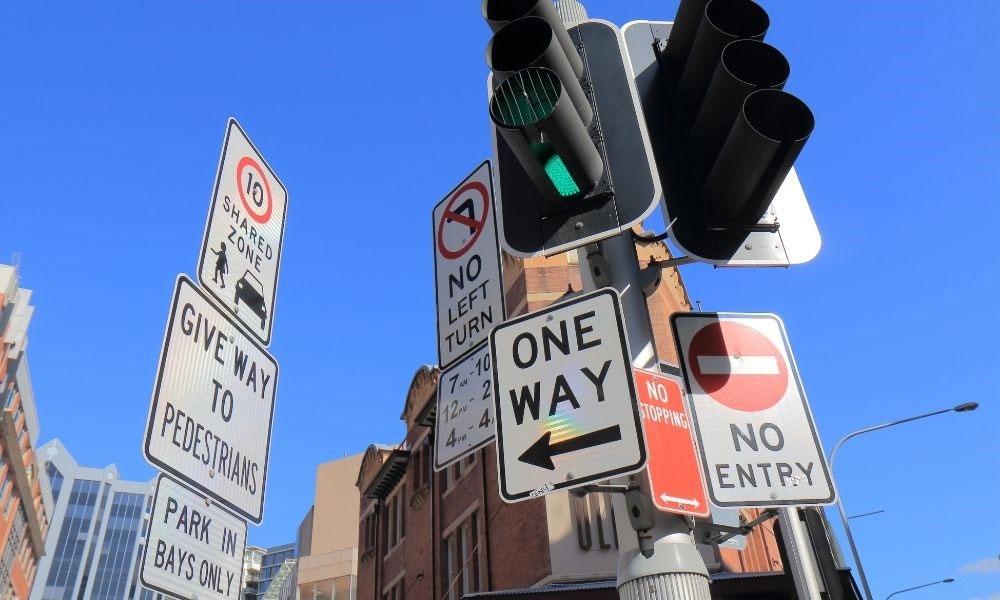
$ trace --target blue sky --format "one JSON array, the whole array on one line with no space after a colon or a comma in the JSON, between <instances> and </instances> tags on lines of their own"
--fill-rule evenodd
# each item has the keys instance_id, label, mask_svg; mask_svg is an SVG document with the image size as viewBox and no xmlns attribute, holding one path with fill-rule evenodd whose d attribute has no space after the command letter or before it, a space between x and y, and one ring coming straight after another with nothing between
<instances>
[{"instance_id":1,"label":"blue sky","mask_svg":"<svg viewBox=\"0 0 1000 600\"><path fill-rule=\"evenodd\" d=\"M250 532L250 542L266 546L289 541L312 501L315 464L403 438L399 416L409 382L419 365L436 361L431 215L432 206L490 154L483 49L490 36L476 2L390 3L219 3L5 3L0 10L0 161L4 189L0 209L0 263L16 250L23 257L22 285L35 290L29 353L44 440L59 436L82 464L117 464L126 479L152 478L139 449L175 275L194 275L226 120L236 116L290 192L272 348L281 367L264 522ZM708 310L774 312L783 317L825 448L855 429L972 400L984 403L975 413L945 415L853 439L839 453L835 477L850 513L887 511L851 522L875 596L949 576L957 583L921 590L922 597L981 598L1000 593L1000 526L992 512L1000 495L996 350L998 275L994 228L1000 221L1000 120L997 116L1000 7L996 2L769 2L773 28L766 39L788 55L793 70L787 87L814 110L817 127L796 165L824 239L816 260L794 268L721 270L698 264L682 267L690 296ZM590 0L589 15L622 24L635 19L671 20L677 2Z\"/></svg>"}]
</instances>

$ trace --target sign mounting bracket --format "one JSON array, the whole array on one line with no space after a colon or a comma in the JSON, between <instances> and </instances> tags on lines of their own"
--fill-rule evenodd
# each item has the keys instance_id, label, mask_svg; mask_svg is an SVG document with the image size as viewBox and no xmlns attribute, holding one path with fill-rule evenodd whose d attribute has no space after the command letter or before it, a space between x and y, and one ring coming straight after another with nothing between
<instances>
[{"instance_id":1,"label":"sign mounting bracket","mask_svg":"<svg viewBox=\"0 0 1000 600\"><path fill-rule=\"evenodd\" d=\"M696 529L705 530L703 541L707 543L719 544L739 535L749 535L755 527L779 515L778 509L766 509L755 519L741 526L737 527L708 522L699 522Z\"/></svg>"}]
</instances>

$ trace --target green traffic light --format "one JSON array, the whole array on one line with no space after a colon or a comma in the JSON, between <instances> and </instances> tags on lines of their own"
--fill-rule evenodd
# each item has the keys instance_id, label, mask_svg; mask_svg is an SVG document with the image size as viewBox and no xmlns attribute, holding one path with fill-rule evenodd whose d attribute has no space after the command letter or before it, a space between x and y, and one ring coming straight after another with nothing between
<instances>
[{"instance_id":1,"label":"green traffic light","mask_svg":"<svg viewBox=\"0 0 1000 600\"><path fill-rule=\"evenodd\" d=\"M544 164L544 171L558 192L563 197L570 197L578 195L581 190L571 176L562 159L558 154L553 154Z\"/></svg>"},{"instance_id":2,"label":"green traffic light","mask_svg":"<svg viewBox=\"0 0 1000 600\"><path fill-rule=\"evenodd\" d=\"M555 109L562 92L561 82L555 74L543 69L526 69L512 75L501 83L495 91L491 109L496 120L504 126L515 128L531 127L551 115ZM581 189L571 174L562 158L548 140L538 139L535 143L530 144L531 151L541 164L544 172L562 199L580 195Z\"/></svg>"}]
</instances>

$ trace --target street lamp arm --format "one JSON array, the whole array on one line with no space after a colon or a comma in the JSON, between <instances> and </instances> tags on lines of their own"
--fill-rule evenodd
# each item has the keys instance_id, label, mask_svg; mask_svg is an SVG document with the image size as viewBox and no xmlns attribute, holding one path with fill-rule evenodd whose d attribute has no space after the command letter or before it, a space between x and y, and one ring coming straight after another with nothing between
<instances>
[{"instance_id":1,"label":"street lamp arm","mask_svg":"<svg viewBox=\"0 0 1000 600\"><path fill-rule=\"evenodd\" d=\"M951 408L938 410L886 423L865 428L848 434L836 443L831 453L828 467L832 475L836 454L843 443L850 439L859 435L912 421L949 412L966 412L975 410L978 406L977 402L966 402ZM859 577L867 600L874 600L857 550L842 498L838 491L836 503ZM952 580L944 580L949 583Z\"/></svg>"},{"instance_id":2,"label":"street lamp arm","mask_svg":"<svg viewBox=\"0 0 1000 600\"><path fill-rule=\"evenodd\" d=\"M829 468L832 473L835 459L837 453L842 444L848 440L859 435L893 426L912 421L953 411L953 408L948 408L902 419L882 424L869 427L849 433L838 441L831 452L829 464Z\"/></svg>"},{"instance_id":3,"label":"street lamp arm","mask_svg":"<svg viewBox=\"0 0 1000 600\"><path fill-rule=\"evenodd\" d=\"M899 590L890 594L886 598L886 600L890 599L894 596L905 592L939 584L944 583L950 583L955 580L951 578L941 580L905 589Z\"/></svg>"}]
</instances>

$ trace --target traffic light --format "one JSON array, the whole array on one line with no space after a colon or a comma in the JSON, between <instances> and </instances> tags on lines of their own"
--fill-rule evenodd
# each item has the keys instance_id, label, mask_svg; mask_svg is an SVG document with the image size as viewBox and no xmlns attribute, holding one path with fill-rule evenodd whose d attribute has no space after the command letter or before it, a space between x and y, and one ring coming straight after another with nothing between
<instances>
[{"instance_id":1,"label":"traffic light","mask_svg":"<svg viewBox=\"0 0 1000 600\"><path fill-rule=\"evenodd\" d=\"M648 21L626 32L643 108L664 193L664 208L674 241L692 257L718 265L786 265L810 261L819 250L819 235L807 202L792 167L814 127L814 116L803 102L783 89L791 68L782 53L762 40L770 24L767 13L751 0L681 0L673 26ZM643 65L643 52L651 59Z\"/></svg>"},{"instance_id":2,"label":"traffic light","mask_svg":"<svg viewBox=\"0 0 1000 600\"><path fill-rule=\"evenodd\" d=\"M504 249L518 256L550 255L613 236L641 221L653 210L659 195L657 178L652 174L652 160L631 77L623 61L623 45L618 30L605 22L583 22L567 31L551 0L483 0L482 13L494 33L486 48L486 61L491 70L489 112L494 131L494 155L498 186L496 203Z\"/></svg>"}]
</instances>

